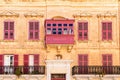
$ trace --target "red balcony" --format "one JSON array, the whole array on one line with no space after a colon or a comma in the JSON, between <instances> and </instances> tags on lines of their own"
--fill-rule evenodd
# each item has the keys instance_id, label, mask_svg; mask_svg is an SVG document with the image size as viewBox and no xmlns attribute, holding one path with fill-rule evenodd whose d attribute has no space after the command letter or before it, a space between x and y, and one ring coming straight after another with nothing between
<instances>
[{"instance_id":1,"label":"red balcony","mask_svg":"<svg viewBox=\"0 0 120 80\"><path fill-rule=\"evenodd\" d=\"M46 44L74 44L74 35L46 35Z\"/></svg>"}]
</instances>

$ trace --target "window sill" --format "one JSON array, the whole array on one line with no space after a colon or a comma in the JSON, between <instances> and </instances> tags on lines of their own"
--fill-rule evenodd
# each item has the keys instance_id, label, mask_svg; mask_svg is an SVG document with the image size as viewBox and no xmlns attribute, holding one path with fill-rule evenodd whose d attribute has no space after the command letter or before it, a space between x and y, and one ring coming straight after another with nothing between
<instances>
[{"instance_id":1,"label":"window sill","mask_svg":"<svg viewBox=\"0 0 120 80\"><path fill-rule=\"evenodd\" d=\"M15 40L1 40L1 42L15 42Z\"/></svg>"},{"instance_id":2,"label":"window sill","mask_svg":"<svg viewBox=\"0 0 120 80\"><path fill-rule=\"evenodd\" d=\"M100 42L110 43L114 41L112 40L101 40Z\"/></svg>"},{"instance_id":3,"label":"window sill","mask_svg":"<svg viewBox=\"0 0 120 80\"><path fill-rule=\"evenodd\" d=\"M78 42L84 43L88 43L90 41L88 40L78 40Z\"/></svg>"}]
</instances>

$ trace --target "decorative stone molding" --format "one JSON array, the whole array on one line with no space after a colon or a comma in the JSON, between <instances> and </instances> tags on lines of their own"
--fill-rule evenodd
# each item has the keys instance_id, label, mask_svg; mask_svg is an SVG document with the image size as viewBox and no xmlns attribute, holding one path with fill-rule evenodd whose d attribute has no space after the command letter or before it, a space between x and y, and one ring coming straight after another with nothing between
<instances>
[{"instance_id":1,"label":"decorative stone molding","mask_svg":"<svg viewBox=\"0 0 120 80\"><path fill-rule=\"evenodd\" d=\"M43 17L45 16L41 13L33 12L28 12L23 15L26 17Z\"/></svg>"},{"instance_id":2,"label":"decorative stone molding","mask_svg":"<svg viewBox=\"0 0 120 80\"><path fill-rule=\"evenodd\" d=\"M45 76L43 75L22 75L21 78L24 78L26 80L40 80Z\"/></svg>"},{"instance_id":3,"label":"decorative stone molding","mask_svg":"<svg viewBox=\"0 0 120 80\"><path fill-rule=\"evenodd\" d=\"M0 80L16 80L17 76L15 75L0 75Z\"/></svg>"},{"instance_id":4,"label":"decorative stone molding","mask_svg":"<svg viewBox=\"0 0 120 80\"><path fill-rule=\"evenodd\" d=\"M73 60L46 60L47 74L47 80L51 80L51 74L66 74L66 80L70 80L71 79L70 75L71 77L70 65L72 61Z\"/></svg>"},{"instance_id":5,"label":"decorative stone molding","mask_svg":"<svg viewBox=\"0 0 120 80\"><path fill-rule=\"evenodd\" d=\"M18 17L19 15L19 14L12 11L4 11L0 13L0 17Z\"/></svg>"},{"instance_id":6,"label":"decorative stone molding","mask_svg":"<svg viewBox=\"0 0 120 80\"><path fill-rule=\"evenodd\" d=\"M120 75L106 75L103 77L98 76L100 75L73 75L73 79L74 78L77 80L117 80L117 78L120 78Z\"/></svg>"},{"instance_id":7,"label":"decorative stone molding","mask_svg":"<svg viewBox=\"0 0 120 80\"><path fill-rule=\"evenodd\" d=\"M80 17L92 17L92 14L91 13L81 12L79 13L73 14L74 19L75 18Z\"/></svg>"},{"instance_id":8,"label":"decorative stone molding","mask_svg":"<svg viewBox=\"0 0 120 80\"><path fill-rule=\"evenodd\" d=\"M98 14L97 15L98 18L103 17L116 17L117 15L117 14L109 12L108 10L107 12Z\"/></svg>"}]
</instances>

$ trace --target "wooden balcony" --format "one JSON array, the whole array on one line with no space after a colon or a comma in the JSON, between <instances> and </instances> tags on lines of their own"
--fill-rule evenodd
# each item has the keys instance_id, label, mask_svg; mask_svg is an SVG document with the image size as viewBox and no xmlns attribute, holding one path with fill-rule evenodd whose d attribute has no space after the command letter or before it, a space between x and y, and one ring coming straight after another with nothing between
<instances>
[{"instance_id":1,"label":"wooden balcony","mask_svg":"<svg viewBox=\"0 0 120 80\"><path fill-rule=\"evenodd\" d=\"M21 73L22 75L25 74L30 74L35 75L33 74L40 75L44 75L45 73L45 66L0 66L0 75L5 74L16 74L16 71Z\"/></svg>"},{"instance_id":2,"label":"wooden balcony","mask_svg":"<svg viewBox=\"0 0 120 80\"><path fill-rule=\"evenodd\" d=\"M74 44L74 35L46 35L46 44Z\"/></svg>"},{"instance_id":3,"label":"wooden balcony","mask_svg":"<svg viewBox=\"0 0 120 80\"><path fill-rule=\"evenodd\" d=\"M79 75L84 74L82 75L86 74L84 75L88 74L89 75L92 74L96 74L94 75L99 74L105 75L103 74L110 74L108 75L113 74L118 74L119 76L120 72L120 66L74 66L72 69L72 75Z\"/></svg>"}]
</instances>

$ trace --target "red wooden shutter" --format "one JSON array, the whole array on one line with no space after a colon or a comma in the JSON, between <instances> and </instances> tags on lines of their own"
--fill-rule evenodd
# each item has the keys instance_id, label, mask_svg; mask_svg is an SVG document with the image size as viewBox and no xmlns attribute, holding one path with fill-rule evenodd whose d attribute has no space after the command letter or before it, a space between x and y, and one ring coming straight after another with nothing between
<instances>
[{"instance_id":1,"label":"red wooden shutter","mask_svg":"<svg viewBox=\"0 0 120 80\"><path fill-rule=\"evenodd\" d=\"M88 66L88 55L85 55L83 56L84 58L83 62L84 60L84 66Z\"/></svg>"},{"instance_id":2,"label":"red wooden shutter","mask_svg":"<svg viewBox=\"0 0 120 80\"><path fill-rule=\"evenodd\" d=\"M15 54L14 57L14 66L18 66L18 55Z\"/></svg>"},{"instance_id":3,"label":"red wooden shutter","mask_svg":"<svg viewBox=\"0 0 120 80\"><path fill-rule=\"evenodd\" d=\"M4 39L8 39L8 29L9 31L8 26L8 22L4 22Z\"/></svg>"},{"instance_id":4,"label":"red wooden shutter","mask_svg":"<svg viewBox=\"0 0 120 80\"><path fill-rule=\"evenodd\" d=\"M10 22L9 29L9 37L10 39L14 39L14 22Z\"/></svg>"},{"instance_id":5,"label":"red wooden shutter","mask_svg":"<svg viewBox=\"0 0 120 80\"><path fill-rule=\"evenodd\" d=\"M84 31L83 29L84 33L84 40L87 40L88 38L88 23L86 21L84 24Z\"/></svg>"},{"instance_id":6,"label":"red wooden shutter","mask_svg":"<svg viewBox=\"0 0 120 80\"><path fill-rule=\"evenodd\" d=\"M112 55L108 55L108 66L112 66Z\"/></svg>"},{"instance_id":7,"label":"red wooden shutter","mask_svg":"<svg viewBox=\"0 0 120 80\"><path fill-rule=\"evenodd\" d=\"M3 66L4 60L4 55L0 54L0 66Z\"/></svg>"},{"instance_id":8,"label":"red wooden shutter","mask_svg":"<svg viewBox=\"0 0 120 80\"><path fill-rule=\"evenodd\" d=\"M39 54L35 54L34 57L34 64L35 66L39 66Z\"/></svg>"},{"instance_id":9,"label":"red wooden shutter","mask_svg":"<svg viewBox=\"0 0 120 80\"><path fill-rule=\"evenodd\" d=\"M108 23L108 40L112 40L112 23L110 23L112 22Z\"/></svg>"},{"instance_id":10,"label":"red wooden shutter","mask_svg":"<svg viewBox=\"0 0 120 80\"><path fill-rule=\"evenodd\" d=\"M107 34L106 29L107 31L107 27L106 23L102 23L102 40L106 40L107 38Z\"/></svg>"},{"instance_id":11,"label":"red wooden shutter","mask_svg":"<svg viewBox=\"0 0 120 80\"><path fill-rule=\"evenodd\" d=\"M33 39L33 34L34 36L33 32L34 28L33 22L29 22L29 39Z\"/></svg>"},{"instance_id":12,"label":"red wooden shutter","mask_svg":"<svg viewBox=\"0 0 120 80\"><path fill-rule=\"evenodd\" d=\"M102 62L103 66L107 66L107 57L104 53L104 55L102 55Z\"/></svg>"},{"instance_id":13,"label":"red wooden shutter","mask_svg":"<svg viewBox=\"0 0 120 80\"><path fill-rule=\"evenodd\" d=\"M29 55L25 54L24 57L24 66L28 66L29 62Z\"/></svg>"}]
</instances>

